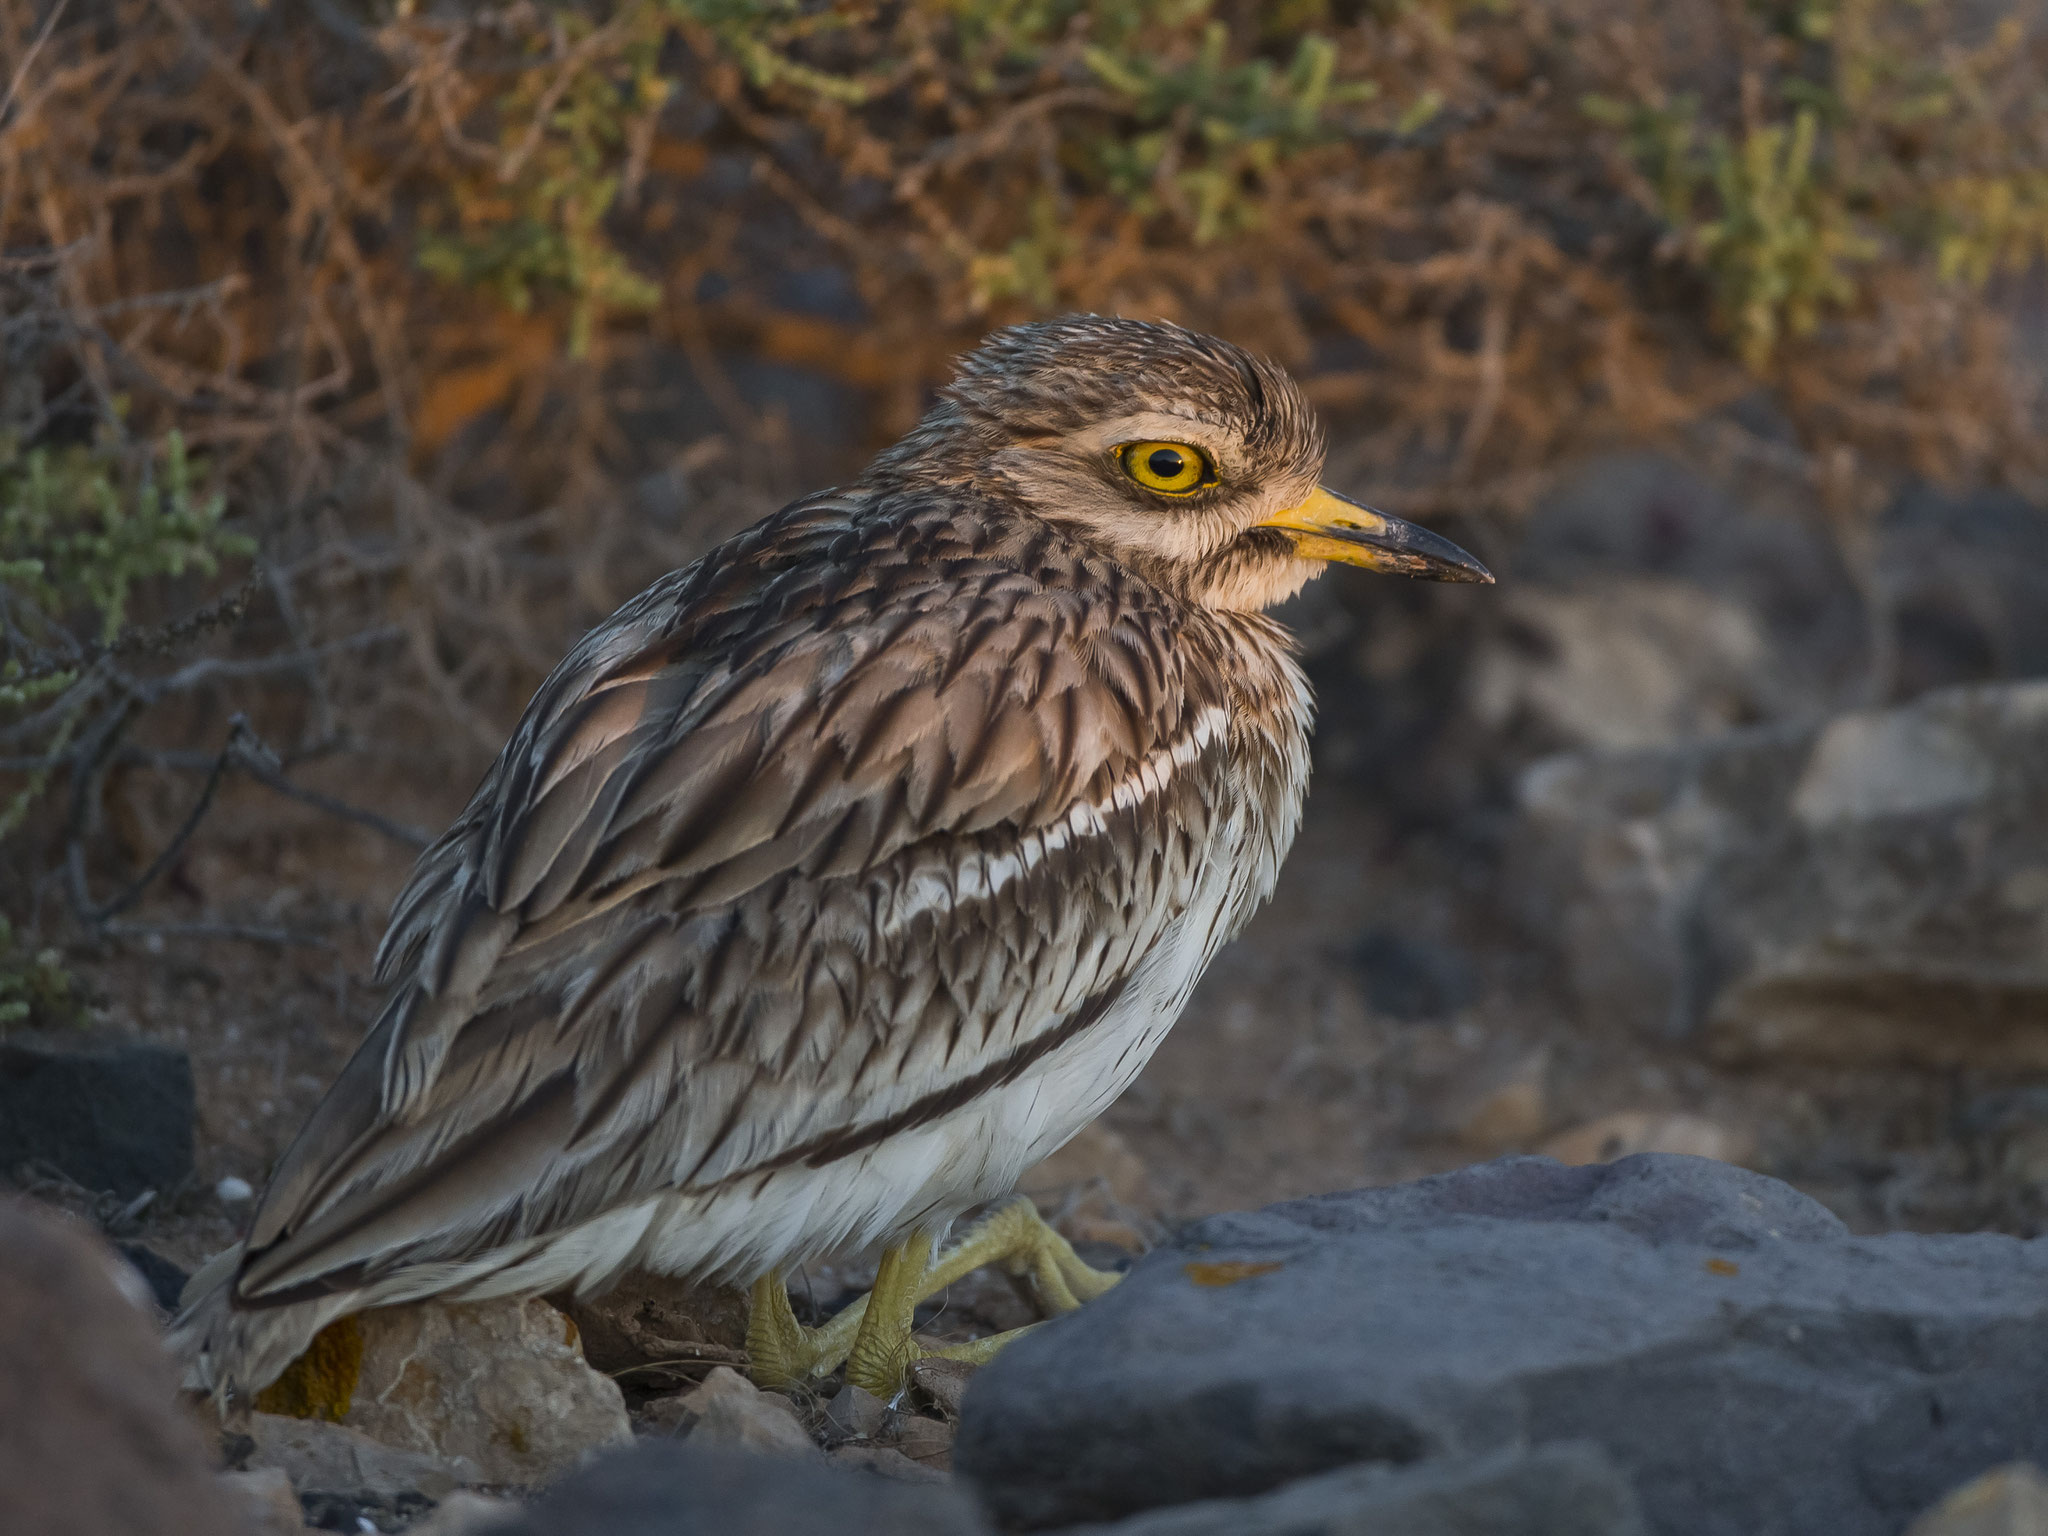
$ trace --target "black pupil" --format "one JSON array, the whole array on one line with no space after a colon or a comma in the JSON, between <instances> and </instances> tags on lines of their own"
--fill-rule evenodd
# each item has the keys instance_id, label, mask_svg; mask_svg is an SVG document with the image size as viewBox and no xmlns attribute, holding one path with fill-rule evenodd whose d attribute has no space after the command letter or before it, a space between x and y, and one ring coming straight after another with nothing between
<instances>
[{"instance_id":1,"label":"black pupil","mask_svg":"<svg viewBox=\"0 0 2048 1536\"><path fill-rule=\"evenodd\" d=\"M1163 480L1175 480L1184 473L1185 463L1182 453L1173 449L1157 449L1148 456L1147 467L1154 476Z\"/></svg>"}]
</instances>

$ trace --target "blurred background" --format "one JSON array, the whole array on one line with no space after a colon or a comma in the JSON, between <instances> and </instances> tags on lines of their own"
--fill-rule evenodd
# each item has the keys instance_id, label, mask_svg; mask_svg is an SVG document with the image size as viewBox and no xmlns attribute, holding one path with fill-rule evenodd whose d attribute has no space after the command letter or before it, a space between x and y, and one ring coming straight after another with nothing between
<instances>
[{"instance_id":1,"label":"blurred background","mask_svg":"<svg viewBox=\"0 0 2048 1536\"><path fill-rule=\"evenodd\" d=\"M1273 906L1218 963L1177 1032L1075 1165L1153 1219L1398 1178L1520 1149L1585 1161L1648 1148L1718 1155L1793 1180L1862 1229L2048 1226L2048 680L2048 350L2048 11L1990 0L661 0L476 6L408 0L0 0L0 1062L137 1040L187 1053L197 1099L197 1166L122 1183L0 1123L0 1175L192 1262L223 1240L379 1005L368 959L411 858L456 812L545 671L584 629L645 584L797 494L844 479L918 416L957 355L995 325L1076 309L1175 319L1274 355L1300 377L1331 429L1331 485L1444 531L1493 565L1499 587L1438 589L1339 572L1291 607L1322 705L1310 816Z\"/></svg>"}]
</instances>

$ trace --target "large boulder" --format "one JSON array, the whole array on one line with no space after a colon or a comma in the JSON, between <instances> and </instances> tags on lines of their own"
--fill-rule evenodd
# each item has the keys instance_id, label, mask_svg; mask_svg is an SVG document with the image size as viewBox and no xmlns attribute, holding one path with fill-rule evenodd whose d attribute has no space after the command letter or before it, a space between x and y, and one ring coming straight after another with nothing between
<instances>
[{"instance_id":1,"label":"large boulder","mask_svg":"<svg viewBox=\"0 0 2048 1536\"><path fill-rule=\"evenodd\" d=\"M1782 1057L2048 1068L2048 681L1948 689L1896 710L1845 713L1820 727L1771 727L1649 752L1571 755L1541 761L1523 776L1510 882L1532 925L1556 941L1583 1008L1672 1038L1701 1034L1724 1060Z\"/></svg>"},{"instance_id":2,"label":"large boulder","mask_svg":"<svg viewBox=\"0 0 2048 1536\"><path fill-rule=\"evenodd\" d=\"M1577 1169L1539 1158L1514 1158L1403 1186L1322 1197L1201 1222L1145 1259L1109 1295L1017 1343L978 1375L965 1400L955 1459L1004 1526L1043 1528L1212 1499L1249 1497L1352 1464L1416 1465L1571 1442L1596 1444L1627 1479L1658 1536L1890 1536L1965 1478L1999 1463L2048 1455L2048 1244L1989 1235L1852 1237L1826 1209L1767 1177L1702 1159L1649 1154Z\"/></svg>"}]
</instances>

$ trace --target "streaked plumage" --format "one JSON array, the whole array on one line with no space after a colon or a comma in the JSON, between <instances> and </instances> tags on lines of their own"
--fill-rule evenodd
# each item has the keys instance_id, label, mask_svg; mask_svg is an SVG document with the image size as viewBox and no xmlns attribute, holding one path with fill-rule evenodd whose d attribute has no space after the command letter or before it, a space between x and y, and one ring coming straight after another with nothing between
<instances>
[{"instance_id":1,"label":"streaked plumage","mask_svg":"<svg viewBox=\"0 0 2048 1536\"><path fill-rule=\"evenodd\" d=\"M1168 327L1083 318L1004 332L975 356L926 421L850 488L802 499L633 599L577 646L548 679L459 820L423 856L396 905L377 963L392 992L379 1021L275 1173L245 1244L181 1323L202 1382L259 1388L335 1315L393 1301L597 1288L630 1266L738 1282L837 1249L897 1240L999 1194L1107 1106L1146 1063L1210 959L1269 893L1300 818L1311 704L1283 630L1258 611L1317 570L1271 522L1314 494L1322 437L1286 376L1232 347ZM1130 436L1196 445L1228 491L1166 506L1106 468Z\"/></svg>"}]
</instances>

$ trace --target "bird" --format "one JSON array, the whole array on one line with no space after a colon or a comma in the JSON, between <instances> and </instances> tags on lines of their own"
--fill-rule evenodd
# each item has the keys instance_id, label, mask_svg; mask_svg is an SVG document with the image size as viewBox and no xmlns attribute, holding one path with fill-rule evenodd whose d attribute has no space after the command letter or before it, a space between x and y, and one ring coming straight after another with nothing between
<instances>
[{"instance_id":1,"label":"bird","mask_svg":"<svg viewBox=\"0 0 2048 1536\"><path fill-rule=\"evenodd\" d=\"M910 1337L916 1302L984 1262L1031 1277L1048 1312L1081 1305L1113 1284L1015 1198L934 1258L935 1240L1102 1114L1158 1049L1208 964L1269 896L1303 814L1314 703L1288 630L1267 611L1333 564L1456 583L1493 581L1483 563L1445 538L1323 488L1326 437L1302 391L1280 366L1236 345L1164 322L1078 314L1000 329L963 360L920 421L846 486L802 497L650 586L590 632L546 678L460 816L421 856L396 901L375 964L388 993L375 1023L275 1169L244 1239L195 1275L172 1336L196 1388L247 1401L337 1318L395 1303L600 1291L632 1269L748 1288L750 1369L767 1386L813 1381L834 1371L886 1398L923 1347ZM852 1249L883 1254L870 1293L815 1329L797 1323L785 1284L794 1267ZM983 1360L1008 1336L946 1351Z\"/></svg>"}]
</instances>

